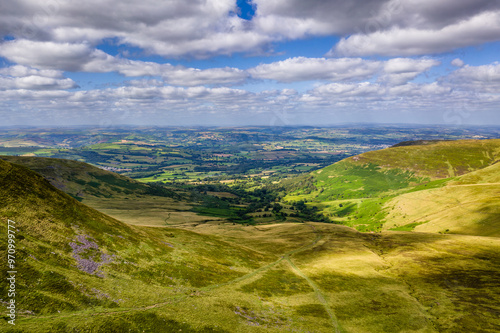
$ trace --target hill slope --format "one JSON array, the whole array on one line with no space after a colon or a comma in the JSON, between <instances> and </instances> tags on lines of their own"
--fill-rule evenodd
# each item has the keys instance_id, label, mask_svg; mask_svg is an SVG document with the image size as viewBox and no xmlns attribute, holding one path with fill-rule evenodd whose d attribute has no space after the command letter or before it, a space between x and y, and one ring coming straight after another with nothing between
<instances>
[{"instance_id":1,"label":"hill slope","mask_svg":"<svg viewBox=\"0 0 500 333\"><path fill-rule=\"evenodd\" d=\"M347 159L358 164L373 163L385 169L398 169L411 172L420 177L428 177L432 180L459 176L488 166L500 160L500 139L493 139L491 140L479 140L433 141L416 142L421 144L406 146L394 146L390 148L382 150L369 152Z\"/></svg>"},{"instance_id":2,"label":"hill slope","mask_svg":"<svg viewBox=\"0 0 500 333\"><path fill-rule=\"evenodd\" d=\"M414 228L414 231L468 234L500 237L500 162L483 169L451 179L443 187L409 193L398 196L387 203L386 208L391 211L386 218L385 229L406 230Z\"/></svg>"},{"instance_id":3,"label":"hill slope","mask_svg":"<svg viewBox=\"0 0 500 333\"><path fill-rule=\"evenodd\" d=\"M144 194L151 191L151 187L147 185L118 174L98 168L83 162L61 159L37 157L1 156L0 159L4 160L11 163L22 165L45 177L52 185L79 200L94 198L107 198L120 196Z\"/></svg>"},{"instance_id":4,"label":"hill slope","mask_svg":"<svg viewBox=\"0 0 500 333\"><path fill-rule=\"evenodd\" d=\"M142 183L116 173L100 169L89 164L82 162L63 159L34 157L0 156L1 160L24 166L41 175L57 188L81 202L105 214L132 225L148 225L163 226L167 224L172 225L189 222L196 223L203 221L221 219L201 216L189 210L198 203L187 199L177 192L160 185Z\"/></svg>"},{"instance_id":5,"label":"hill slope","mask_svg":"<svg viewBox=\"0 0 500 333\"><path fill-rule=\"evenodd\" d=\"M416 227L417 231L452 232L479 235L499 236L498 219L498 209L500 205L497 163L500 159L500 140L461 140L457 141L419 142L412 144L399 145L387 149L369 152L349 158L317 171L311 173L309 177L309 185L300 187L284 199L288 201L304 200L317 207L334 221L354 227L361 231L379 231L383 229L410 230ZM484 186L472 186L481 182ZM453 187L442 187L448 184Z\"/></svg>"},{"instance_id":6,"label":"hill slope","mask_svg":"<svg viewBox=\"0 0 500 333\"><path fill-rule=\"evenodd\" d=\"M473 331L480 326L483 332L496 332L500 327L498 316L500 300L500 240L495 238L414 233L363 234L344 226L316 223L290 223L253 227L207 224L192 228L200 233L168 228L142 228L125 225L86 206L53 187L41 176L21 166L0 161L0 233L6 235L6 219L16 220L17 297L18 316L15 328L1 322L1 330L8 332L281 332L442 332ZM5 266L7 245L3 238L0 244L0 264ZM6 295L6 285L2 284L1 295Z\"/></svg>"},{"instance_id":7,"label":"hill slope","mask_svg":"<svg viewBox=\"0 0 500 333\"><path fill-rule=\"evenodd\" d=\"M175 330L193 331L204 330L202 322L198 328L183 324L176 318L132 310L148 305L161 303L190 294L192 289L229 281L245 274L271 258L263 254L219 241L212 237L181 230L158 228L140 229L122 223L84 205L52 186L46 179L26 168L0 160L0 233L7 236L7 218L16 222L16 269L19 273L16 282L19 321L17 327L24 327L23 331L42 332L71 331L80 327L79 320L58 321L58 331L53 327L54 321L43 316L61 313L61 318L68 317L69 313L90 311L104 312L115 311L118 317L122 309L128 309L127 319L111 320L114 316L110 314L110 325L126 326L137 331L150 319L151 331L168 332ZM1 264L6 268L7 242L3 237L0 248ZM84 326L89 330L105 332L105 328L98 329L102 323L92 320ZM7 295L7 284L2 284L1 295Z\"/></svg>"}]
</instances>

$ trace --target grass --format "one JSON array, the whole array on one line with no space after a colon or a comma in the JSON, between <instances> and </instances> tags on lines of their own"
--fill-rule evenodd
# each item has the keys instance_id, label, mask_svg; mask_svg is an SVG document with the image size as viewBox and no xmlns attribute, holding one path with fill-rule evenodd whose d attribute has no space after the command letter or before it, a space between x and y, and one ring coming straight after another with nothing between
<instances>
[{"instance_id":1,"label":"grass","mask_svg":"<svg viewBox=\"0 0 500 333\"><path fill-rule=\"evenodd\" d=\"M317 192L300 194L333 218L362 230L376 230L382 233L362 233L348 226L317 223L289 223L254 225L233 224L217 218L200 217L190 210L195 204L166 197L117 194L112 198L91 197L83 200L102 211L94 210L56 189L40 176L23 167L0 161L0 233L5 234L6 218L15 219L19 226L17 249L21 274L18 283L19 318L11 332L120 332L126 330L134 332L279 332L287 331L322 332L342 331L351 332L447 332L468 331L497 332L500 328L498 317L500 310L500 240L496 237L498 209L496 179L496 169L489 167L458 177L421 184L414 183L418 176L408 170L389 171L373 165L355 166L337 170L349 183L336 181L323 169L318 179L346 186L349 197L326 201L316 200ZM97 248L91 248L93 259L105 253L114 259L102 266L102 276L86 273L78 269L72 246L82 235L96 243ZM223 214L225 207L213 208L207 200L204 213ZM5 265L6 243L0 242L0 263ZM75 184L87 187L89 181L75 174ZM385 229L416 230L435 227L424 232L389 231L380 229ZM122 223L102 213L109 213L130 224ZM5 295L5 284L1 284L0 294ZM364 192L368 197L358 197L356 192ZM119 186L100 179L111 186Z\"/></svg>"},{"instance_id":2,"label":"grass","mask_svg":"<svg viewBox=\"0 0 500 333\"><path fill-rule=\"evenodd\" d=\"M190 225L214 221L221 221L221 219L216 217L201 216L196 213L191 211L192 205L185 201L177 201L171 198L148 196L130 196L128 197L123 197L104 199L88 199L84 201L89 206L102 212L125 223L140 226L147 226L162 227L169 226Z\"/></svg>"},{"instance_id":3,"label":"grass","mask_svg":"<svg viewBox=\"0 0 500 333\"><path fill-rule=\"evenodd\" d=\"M427 222L429 221L424 221L426 222L419 222L409 223L401 226L397 226L393 228L392 228L388 230L395 231L412 231L418 226Z\"/></svg>"},{"instance_id":4,"label":"grass","mask_svg":"<svg viewBox=\"0 0 500 333\"><path fill-rule=\"evenodd\" d=\"M363 235L339 226L314 224L324 234L324 239L310 250L297 254L296 259L297 266L320 286L329 297L333 311L346 331L361 332L386 332L476 330L478 321L487 323L481 326L487 332L493 332L500 323L493 314L500 309L497 305L500 285L497 277L500 241L496 238L483 241L481 237L403 233L373 234ZM480 302L473 300L473 294L480 298Z\"/></svg>"},{"instance_id":5,"label":"grass","mask_svg":"<svg viewBox=\"0 0 500 333\"><path fill-rule=\"evenodd\" d=\"M241 291L249 293L255 293L261 297L266 298L276 296L286 296L293 295L298 293L311 292L312 290L305 280L291 272L284 269L273 269L267 271L261 278L249 284L247 284L240 288Z\"/></svg>"},{"instance_id":6,"label":"grass","mask_svg":"<svg viewBox=\"0 0 500 333\"><path fill-rule=\"evenodd\" d=\"M436 142L431 144L407 146L396 147L364 153L356 157L352 157L346 160L359 165L363 165L367 163L373 163L381 166L387 169L395 169L408 170L421 177L429 177L433 179L447 178L457 176L487 167L500 159L500 140L468 140L446 141Z\"/></svg>"},{"instance_id":7,"label":"grass","mask_svg":"<svg viewBox=\"0 0 500 333\"><path fill-rule=\"evenodd\" d=\"M272 258L246 248L242 248L205 236L182 230L153 228L139 229L123 224L85 206L54 188L40 176L22 167L0 161L0 214L15 220L19 228L18 258L20 271L24 272L17 281L18 293L17 301L23 306L18 311L30 311L38 316L58 312L65 313L83 310L91 306L103 306L109 308L138 306L163 302L170 297L187 292L191 289L224 282L238 277ZM114 259L108 264L104 265L102 277L82 272L76 266L70 245L78 235L83 235L94 240L100 253L107 253ZM6 246L4 242L0 249L2 258L6 258ZM0 228L5 234L5 218ZM2 294L6 293L3 285Z\"/></svg>"},{"instance_id":8,"label":"grass","mask_svg":"<svg viewBox=\"0 0 500 333\"><path fill-rule=\"evenodd\" d=\"M148 189L147 185L138 182L126 177L104 170L97 168L85 163L70 160L49 158L40 158L9 156L2 156L1 158L6 161L24 166L42 175L51 182L51 184L74 197L84 198L108 198L121 195L128 195L146 192Z\"/></svg>"},{"instance_id":9,"label":"grass","mask_svg":"<svg viewBox=\"0 0 500 333\"><path fill-rule=\"evenodd\" d=\"M353 227L360 231L373 231L378 232L389 229L431 232L448 232L477 235L494 236L498 235L498 201L497 186L485 187L487 183L499 182L498 173L499 164L495 164L500 158L500 140L462 140L452 141L428 142L424 144L406 145L364 153L341 161L327 167L311 173L312 181L304 182L305 176L299 177L295 180L296 185L288 186L293 190L283 198L288 202L303 200L316 207L333 221ZM474 189L471 186L477 183L485 185ZM453 185L471 185L467 187L446 187ZM423 223L432 219L431 223Z\"/></svg>"},{"instance_id":10,"label":"grass","mask_svg":"<svg viewBox=\"0 0 500 333\"><path fill-rule=\"evenodd\" d=\"M472 186L466 185L447 186L440 188L409 193L401 195L386 203L386 207L389 212L385 220L384 229L391 229L395 227L418 223L414 230L422 232L445 232L475 235L500 237L500 224L499 185L480 184Z\"/></svg>"}]
</instances>

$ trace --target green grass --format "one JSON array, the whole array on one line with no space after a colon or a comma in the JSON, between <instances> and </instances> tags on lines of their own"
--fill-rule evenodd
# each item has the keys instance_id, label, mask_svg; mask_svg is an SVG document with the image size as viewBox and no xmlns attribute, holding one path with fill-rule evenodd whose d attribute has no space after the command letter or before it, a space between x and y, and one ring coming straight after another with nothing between
<instances>
[{"instance_id":1,"label":"green grass","mask_svg":"<svg viewBox=\"0 0 500 333\"><path fill-rule=\"evenodd\" d=\"M129 198L117 191L109 198L89 197L89 203L130 223L155 225L155 228L126 225L73 199L27 168L0 160L0 233L5 235L6 218L15 219L19 226L17 249L21 274L18 283L19 318L12 332L179 332L282 332L287 331L332 332L336 326L347 332L449 332L468 331L497 332L500 327L498 318L500 299L500 243L499 238L458 235L457 229L448 228L444 222L436 226L453 234L423 233L380 230L385 221L411 220L395 227L401 230L429 228L452 209L441 209L458 199L460 207L468 207L463 219L478 218L476 228L493 232L499 228L492 222L498 214L494 194L497 189L487 183L495 178L495 170L488 168L482 174L418 184L412 171L400 169L389 171L371 164L348 166L337 170L346 181L340 182L323 171L315 176L316 186L325 183L323 192L300 193L332 218L364 231L374 230L382 233L361 233L347 226L318 223L289 223L254 225L226 223L222 219L189 221L196 216L192 210L196 203L178 202L172 198L143 195ZM105 253L114 259L100 267L101 276L79 270L70 243L77 243L82 235L97 245L88 256L97 257ZM105 176L85 178L68 171L74 187L97 188L128 186ZM205 198L195 206L208 214L232 215L238 212L217 198ZM342 186L349 197L323 201L316 195L337 193L329 181ZM421 212L438 214L432 219L412 221L409 212ZM6 243L0 241L0 264L5 265ZM185 221L165 227L165 222L180 218L185 213ZM5 284L1 284L0 294L5 295ZM476 178L486 183L476 187ZM356 195L361 190L367 197Z\"/></svg>"},{"instance_id":2,"label":"green grass","mask_svg":"<svg viewBox=\"0 0 500 333\"><path fill-rule=\"evenodd\" d=\"M276 269L272 270L269 270L259 279L249 284L242 286L240 290L247 293L255 293L261 297L284 296L295 295L293 294L311 292L312 290L305 280L299 277L290 271L283 269Z\"/></svg>"},{"instance_id":3,"label":"green grass","mask_svg":"<svg viewBox=\"0 0 500 333\"><path fill-rule=\"evenodd\" d=\"M398 197L407 193L417 193L442 188L448 184L472 184L476 181L485 183L497 179L498 168L494 163L500 159L500 140L462 140L453 141L428 142L424 144L406 145L370 152L346 159L311 173L283 183L291 191L283 199L288 202L303 200L317 207L333 221L353 227L360 231L375 231L379 232L383 229L404 228L396 230L409 230L441 232L448 230L452 232L467 233L466 227L458 228L453 226L453 222L440 222L431 230L412 223L423 224L422 218L428 220L424 211L414 216L401 212L394 221L394 214L390 215L393 204L386 204L390 199L398 203ZM496 218L492 217L496 211L494 202L484 202L484 207L474 207L478 215L482 214L484 218L475 218L470 234L495 235ZM447 221L464 214L458 211L446 217ZM445 205L438 199L434 210L440 210ZM482 232L476 228L488 229ZM403 227L409 223L414 226ZM465 188L456 190L464 192ZM416 199L421 195L415 194Z\"/></svg>"},{"instance_id":4,"label":"green grass","mask_svg":"<svg viewBox=\"0 0 500 333\"><path fill-rule=\"evenodd\" d=\"M407 187L412 183L422 182L422 179L414 176L411 172L398 169L393 169L385 170L374 164L358 165L350 163L346 161L341 161L320 171L312 172L315 178L315 186L319 189L319 193L315 197L316 200L325 201L344 199L367 198L374 197L386 192L402 189Z\"/></svg>"},{"instance_id":5,"label":"green grass","mask_svg":"<svg viewBox=\"0 0 500 333\"><path fill-rule=\"evenodd\" d=\"M492 164L500 158L500 139L492 140L464 140L435 142L430 144L406 146L395 147L382 150L369 152L362 154L355 158L349 158L348 160L354 163L362 165L368 163L374 163L388 169L396 169L409 170L422 177L429 177L433 179L447 178L460 175L486 167Z\"/></svg>"}]
</instances>

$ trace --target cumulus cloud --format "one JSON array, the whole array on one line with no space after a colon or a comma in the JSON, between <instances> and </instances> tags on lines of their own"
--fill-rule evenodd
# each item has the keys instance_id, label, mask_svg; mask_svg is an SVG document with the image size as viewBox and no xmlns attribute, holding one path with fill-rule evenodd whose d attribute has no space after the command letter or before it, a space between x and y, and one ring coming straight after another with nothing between
<instances>
[{"instance_id":1,"label":"cumulus cloud","mask_svg":"<svg viewBox=\"0 0 500 333\"><path fill-rule=\"evenodd\" d=\"M198 0L187 2L180 0L165 1L159 0L131 1L93 0L83 2L63 1L53 1L45 3L38 3L28 0L20 0L3 5L0 14L0 31L5 35L13 35L18 39L28 39L38 41L45 41L49 40L60 43L80 44L86 42L96 45L106 38L114 39L122 45L132 45L153 53L166 56L179 56L189 54L196 57L201 57L216 54L230 54L236 52L253 52L272 40L269 36L260 33L251 28L248 22L234 15L237 9L235 0Z\"/></svg>"},{"instance_id":2,"label":"cumulus cloud","mask_svg":"<svg viewBox=\"0 0 500 333\"><path fill-rule=\"evenodd\" d=\"M17 65L0 69L0 90L20 89L35 90L62 90L76 88L77 84L73 80L64 77L62 71L50 70L41 70L24 66Z\"/></svg>"},{"instance_id":3,"label":"cumulus cloud","mask_svg":"<svg viewBox=\"0 0 500 333\"><path fill-rule=\"evenodd\" d=\"M449 0L440 1L428 0L421 0L331 1L321 1L279 0L275 1L255 0L258 9L255 24L260 31L293 39L316 35L331 35L346 36L330 51L329 55L346 56L384 55L397 56L418 55L444 52L461 47L481 44L487 42L500 40L499 24L500 2L493 0L465 0L461 1Z\"/></svg>"},{"instance_id":4,"label":"cumulus cloud","mask_svg":"<svg viewBox=\"0 0 500 333\"><path fill-rule=\"evenodd\" d=\"M28 66L33 66L44 69L47 73L51 70L58 73L62 70L75 72L79 71L95 73L116 72L128 77L151 76L160 76L169 84L185 86L228 84L242 83L249 75L244 71L236 68L215 68L203 70L168 64L161 64L153 62L136 61L112 56L100 50L92 48L88 43L78 44L48 42L44 41L15 40L3 43L0 49L0 55L16 63Z\"/></svg>"},{"instance_id":5,"label":"cumulus cloud","mask_svg":"<svg viewBox=\"0 0 500 333\"><path fill-rule=\"evenodd\" d=\"M457 22L436 30L425 28L420 29L413 27L403 28L395 26L387 30L382 30L366 34L355 34L346 38L342 38L332 50L328 54L331 56L335 55L348 56L363 56L375 54L389 56L434 54L448 51L463 47L482 44L488 42L500 40L500 11L493 12L485 12L469 18L465 20Z\"/></svg>"},{"instance_id":6,"label":"cumulus cloud","mask_svg":"<svg viewBox=\"0 0 500 333\"><path fill-rule=\"evenodd\" d=\"M456 58L451 61L451 65L455 66L456 67L463 67L465 65L464 61L458 58Z\"/></svg>"},{"instance_id":7,"label":"cumulus cloud","mask_svg":"<svg viewBox=\"0 0 500 333\"><path fill-rule=\"evenodd\" d=\"M486 108L498 107L500 86L500 65L469 66L459 59L452 60L455 71L433 83L419 84L414 79L440 65L436 59L412 57L450 51L459 48L500 40L500 3L496 0L394 0L352 1L252 0L257 11L251 21L238 18L235 0L196 0L188 2L179 0L152 0L132 1L92 0L80 2L61 0L42 2L19 0L3 2L0 6L0 56L14 65L0 69L0 112L11 110L27 110L26 114L42 112L65 115L70 119L97 119L102 116L131 113L150 119L167 119L174 113L187 117L204 113L236 114L240 117L282 110L308 110L316 108L328 112L342 108L375 110L444 109L458 102L476 104ZM226 67L200 69L160 62L127 59L130 47L141 56L158 55L168 58L194 59L219 55L257 55L272 54L273 43L316 36L338 36L340 40L324 58L295 57L280 61L264 63L249 69ZM71 91L77 85L66 72L117 73L128 78L119 88ZM313 88L303 94L291 89L274 90L270 81L288 83L316 81ZM255 82L269 90L257 93L234 88L235 86ZM399 58L385 60L364 59L359 57L374 55L394 56ZM103 45L125 50L119 55L105 53Z\"/></svg>"},{"instance_id":8,"label":"cumulus cloud","mask_svg":"<svg viewBox=\"0 0 500 333\"><path fill-rule=\"evenodd\" d=\"M3 75L17 77L23 77L35 75L40 76L54 78L63 78L63 72L58 70L42 70L31 67L19 65L15 65L8 67L0 68L0 75Z\"/></svg>"},{"instance_id":9,"label":"cumulus cloud","mask_svg":"<svg viewBox=\"0 0 500 333\"><path fill-rule=\"evenodd\" d=\"M394 113L400 112L404 110L431 112L438 110L443 110L451 106L456 97L451 88L442 86L435 83L429 84L422 84L408 83L396 86L389 86L378 83L363 82L359 83L332 83L319 86L300 96L299 103L306 104L310 110L320 110L325 111L334 109L339 110L363 110L380 111ZM377 113L371 115L376 118Z\"/></svg>"},{"instance_id":10,"label":"cumulus cloud","mask_svg":"<svg viewBox=\"0 0 500 333\"><path fill-rule=\"evenodd\" d=\"M379 77L379 82L384 82L391 85L401 85L406 83L412 80L421 74L427 71L433 67L440 65L439 61L432 59L421 59L399 58L395 58L389 60L384 63L384 74Z\"/></svg>"},{"instance_id":11,"label":"cumulus cloud","mask_svg":"<svg viewBox=\"0 0 500 333\"><path fill-rule=\"evenodd\" d=\"M172 57L188 55L196 57L206 57L216 54L233 54L239 52L260 52L266 50L271 42L322 35L351 36L341 41L334 50L339 54L349 55L388 54L404 55L442 52L458 47L477 44L498 39L498 15L500 4L494 0L435 1L431 0L399 0L349 1L253 0L256 10L255 17L250 21L239 18L235 13L238 9L234 0L198 0L187 2L180 0L163 1L159 0L131 1L91 0L83 2L65 1L52 1L41 3L28 0L18 0L3 4L0 13L0 33L34 41L52 41L60 44L69 43L80 48L79 52L88 52L82 43L99 44L105 39L112 39L118 44L135 46L155 54ZM433 36L429 41L419 46L421 39ZM466 38L454 38L458 35Z\"/></svg>"},{"instance_id":12,"label":"cumulus cloud","mask_svg":"<svg viewBox=\"0 0 500 333\"><path fill-rule=\"evenodd\" d=\"M410 81L420 74L427 71L431 68L441 63L432 59L421 59L399 58L392 59L385 61L379 61L367 60L359 58L340 58L334 59L297 57L267 64L262 64L254 68L248 70L249 74L254 78L259 79L268 79L286 83L293 82L314 80L333 81L339 82L344 81L365 80L371 78L376 75L380 75L380 80L391 84L402 84Z\"/></svg>"},{"instance_id":13,"label":"cumulus cloud","mask_svg":"<svg viewBox=\"0 0 500 333\"><path fill-rule=\"evenodd\" d=\"M385 81L401 84L409 81L421 73L438 64L436 60L424 59L417 60L404 58L392 59L385 62L366 60L359 58L342 58L334 59L297 57L267 64L262 64L246 71L236 68L225 67L221 68L197 69L158 63L133 60L112 56L98 49L94 49L88 44L77 44L15 40L3 44L0 54L10 60L19 64L36 66L46 71L58 69L68 71L79 71L100 73L105 72L116 72L128 77L139 77L144 76L161 77L166 84L184 86L213 85L232 85L244 82L251 77L255 79L268 79L283 82L293 82L313 80L343 81L368 79L381 70L386 74Z\"/></svg>"},{"instance_id":14,"label":"cumulus cloud","mask_svg":"<svg viewBox=\"0 0 500 333\"><path fill-rule=\"evenodd\" d=\"M197 86L209 84L212 85L231 85L244 82L249 76L245 71L240 69L227 67L223 68L215 68L203 70L179 66L174 68L170 68L162 73L162 76L165 82L169 84L183 86Z\"/></svg>"},{"instance_id":15,"label":"cumulus cloud","mask_svg":"<svg viewBox=\"0 0 500 333\"><path fill-rule=\"evenodd\" d=\"M82 69L82 64L88 63L90 58L99 57L99 51L94 49L87 43L76 44L64 43L58 43L50 41L34 41L22 39L5 42L0 46L0 55L18 64L22 65L48 69L52 69L68 71L77 71Z\"/></svg>"},{"instance_id":16,"label":"cumulus cloud","mask_svg":"<svg viewBox=\"0 0 500 333\"><path fill-rule=\"evenodd\" d=\"M468 91L472 91L476 93L489 93L500 94L500 63L496 62L488 65L474 66L466 65L458 69L446 77L441 80L449 86L450 86Z\"/></svg>"},{"instance_id":17,"label":"cumulus cloud","mask_svg":"<svg viewBox=\"0 0 500 333\"><path fill-rule=\"evenodd\" d=\"M372 76L378 71L380 63L376 61L369 61L358 58L348 58L336 59L314 58L296 57L268 64L262 64L248 71L254 78L275 80L281 82L292 82L314 80L323 80L338 81L367 78Z\"/></svg>"},{"instance_id":18,"label":"cumulus cloud","mask_svg":"<svg viewBox=\"0 0 500 333\"><path fill-rule=\"evenodd\" d=\"M290 38L302 38L306 36L315 35L338 34L349 33L355 30L357 25L367 21L375 13L380 12L388 0L363 1L363 0L346 1L338 0L327 1L317 0L310 1L292 0L278 0L274 1L258 0L254 0L257 6L257 15L255 19L258 29L269 34L277 34Z\"/></svg>"}]
</instances>

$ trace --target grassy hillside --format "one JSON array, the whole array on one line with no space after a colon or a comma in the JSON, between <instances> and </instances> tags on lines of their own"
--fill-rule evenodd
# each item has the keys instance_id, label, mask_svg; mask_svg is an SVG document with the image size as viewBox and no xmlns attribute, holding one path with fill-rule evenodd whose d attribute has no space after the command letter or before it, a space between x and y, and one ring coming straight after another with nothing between
<instances>
[{"instance_id":1,"label":"grassy hillside","mask_svg":"<svg viewBox=\"0 0 500 333\"><path fill-rule=\"evenodd\" d=\"M311 173L306 183L303 178L296 181L305 185L297 186L292 183L292 192L284 197L285 202L305 200L310 205L318 207L322 212L335 222L354 227L361 231L378 231L389 229L408 231L452 232L465 234L498 236L498 206L500 206L497 163L500 159L500 140L461 140L459 141L430 141L407 143L386 149L369 152L349 158L317 171ZM485 184L473 188L473 184ZM454 187L442 188L447 184ZM460 185L471 185L467 187L457 187Z\"/></svg>"},{"instance_id":2,"label":"grassy hillside","mask_svg":"<svg viewBox=\"0 0 500 333\"><path fill-rule=\"evenodd\" d=\"M21 331L55 332L52 318L68 317L70 313L116 312L120 317L127 308L126 322L133 327L139 327L151 318L151 327L167 322L174 328L197 331L205 326L201 323L192 328L179 322L179 318L166 317L134 310L155 304L164 303L190 294L195 289L226 282L244 275L273 258L268 255L227 244L211 237L180 230L155 228L141 229L121 223L80 203L52 186L41 176L21 166L0 161L0 233L7 235L7 219L15 220L17 228L16 240L18 272L17 293L18 312L21 317L16 327L25 328ZM59 320L60 331L76 330L79 325L77 317L66 324ZM7 245L5 237L0 244L1 265L6 268ZM1 295L6 295L7 284L2 284ZM96 331L102 323L95 322ZM114 322L114 316L110 314L110 323Z\"/></svg>"},{"instance_id":3,"label":"grassy hillside","mask_svg":"<svg viewBox=\"0 0 500 333\"><path fill-rule=\"evenodd\" d=\"M491 140L468 140L424 142L417 142L424 144L419 144L407 146L397 146L382 150L369 152L347 159L349 161L359 165L363 165L369 163L375 164L385 169L398 169L411 172L420 177L427 177L433 180L458 176L486 167L500 160L500 139L495 139Z\"/></svg>"},{"instance_id":4,"label":"grassy hillside","mask_svg":"<svg viewBox=\"0 0 500 333\"><path fill-rule=\"evenodd\" d=\"M453 233L500 237L500 165L498 163L483 169L451 179L443 187L407 193L396 197L386 204L386 208L390 212L385 219L384 229L401 230L413 230L423 232Z\"/></svg>"},{"instance_id":5,"label":"grassy hillside","mask_svg":"<svg viewBox=\"0 0 500 333\"><path fill-rule=\"evenodd\" d=\"M191 230L141 227L126 225L84 205L54 187L41 176L21 166L0 161L0 233L6 235L6 219L16 220L17 291L18 317L15 328L2 321L0 328L2 332L314 332L446 332L469 331L497 332L500 328L498 317L500 300L500 240L496 238L399 232L379 234L364 234L348 227L321 223L288 223L253 226L234 225L230 223L208 223L183 225ZM5 267L7 244L3 239L0 243L0 264ZM2 284L1 295L6 295L6 285Z\"/></svg>"},{"instance_id":6,"label":"grassy hillside","mask_svg":"<svg viewBox=\"0 0 500 333\"><path fill-rule=\"evenodd\" d=\"M315 224L316 229L323 234L323 239L314 247L297 255L296 263L325 293L337 318L347 332L493 332L500 329L499 310L499 298L500 282L498 273L500 269L500 240L495 238L417 233L405 233L361 234L347 228L322 224Z\"/></svg>"},{"instance_id":7,"label":"grassy hillside","mask_svg":"<svg viewBox=\"0 0 500 333\"><path fill-rule=\"evenodd\" d=\"M182 197L182 195L170 189L163 187L142 183L110 171L103 170L86 163L63 159L36 157L0 156L2 160L24 166L41 175L57 188L79 201L105 214L132 225L163 226L168 225L175 225L188 222L197 223L210 220L219 221L222 219L201 216L191 210L197 203Z\"/></svg>"},{"instance_id":8,"label":"grassy hillside","mask_svg":"<svg viewBox=\"0 0 500 333\"><path fill-rule=\"evenodd\" d=\"M22 165L30 169L43 176L54 186L75 198L81 201L90 198L107 198L121 196L142 194L148 192L149 188L147 185L118 174L95 167L86 163L63 159L36 157L2 156L1 159L11 163Z\"/></svg>"}]
</instances>

